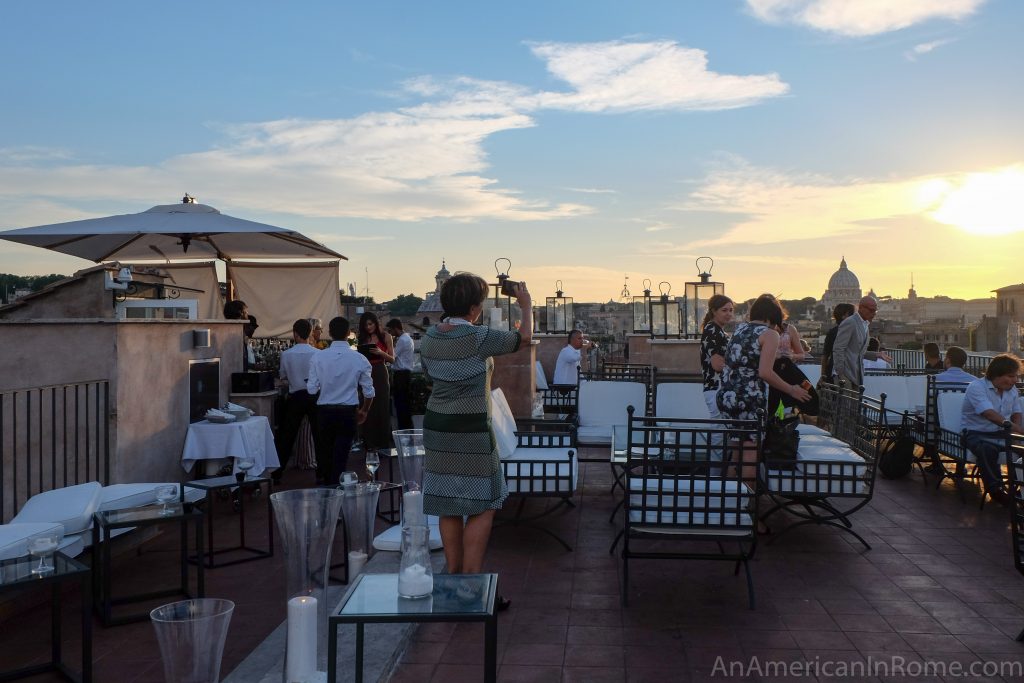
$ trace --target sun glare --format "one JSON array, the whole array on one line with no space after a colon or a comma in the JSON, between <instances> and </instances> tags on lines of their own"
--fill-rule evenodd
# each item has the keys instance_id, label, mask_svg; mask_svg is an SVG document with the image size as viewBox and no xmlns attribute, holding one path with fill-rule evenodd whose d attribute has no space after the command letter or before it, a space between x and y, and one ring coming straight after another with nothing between
<instances>
[{"instance_id":1,"label":"sun glare","mask_svg":"<svg viewBox=\"0 0 1024 683\"><path fill-rule=\"evenodd\" d=\"M937 208L929 215L939 222L957 227L969 233L977 235L1002 235L1024 231L1024 171L1019 166L996 172L968 174L958 186L951 187L947 195L936 202Z\"/></svg>"}]
</instances>

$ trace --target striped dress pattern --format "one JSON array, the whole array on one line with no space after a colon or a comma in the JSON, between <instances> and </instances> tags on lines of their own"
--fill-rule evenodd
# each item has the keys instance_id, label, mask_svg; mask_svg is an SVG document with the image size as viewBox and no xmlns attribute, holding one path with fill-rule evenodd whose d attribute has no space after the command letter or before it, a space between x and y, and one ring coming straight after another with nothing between
<instances>
[{"instance_id":1,"label":"striped dress pattern","mask_svg":"<svg viewBox=\"0 0 1024 683\"><path fill-rule=\"evenodd\" d=\"M424 509L426 514L442 516L475 515L490 509L499 509L508 494L501 467L496 442L491 424L490 380L493 367L492 356L515 352L519 348L520 334L516 331L504 331L469 325L456 325L441 333L436 325L427 331L420 348L421 361L433 385L423 422L425 458L423 479Z\"/></svg>"}]
</instances>

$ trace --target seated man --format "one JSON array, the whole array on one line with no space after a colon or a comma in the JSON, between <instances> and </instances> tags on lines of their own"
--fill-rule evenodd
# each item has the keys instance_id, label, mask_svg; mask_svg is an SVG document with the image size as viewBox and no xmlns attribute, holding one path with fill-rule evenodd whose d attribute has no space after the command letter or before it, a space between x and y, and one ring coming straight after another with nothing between
<instances>
[{"instance_id":1,"label":"seated man","mask_svg":"<svg viewBox=\"0 0 1024 683\"><path fill-rule=\"evenodd\" d=\"M572 330L568 336L568 343L560 352L556 362L553 378L553 385L575 385L578 381L578 375L581 356L581 349L586 345L590 344L589 340L585 340L581 330Z\"/></svg>"},{"instance_id":2,"label":"seated man","mask_svg":"<svg viewBox=\"0 0 1024 683\"><path fill-rule=\"evenodd\" d=\"M923 350L925 363L924 369L931 371L941 371L943 368L943 361L940 355L939 348L937 344L933 342L928 342L924 344Z\"/></svg>"},{"instance_id":3,"label":"seated man","mask_svg":"<svg viewBox=\"0 0 1024 683\"><path fill-rule=\"evenodd\" d=\"M1021 360L1011 354L1002 354L993 358L986 370L985 376L972 381L967 387L964 398L961 419L964 446L975 455L986 492L999 504L1006 505L1010 500L1004 488L999 460L1005 443L1001 433L1004 421L1009 421L1014 432L1024 433L1022 422L1023 403L1016 386L1021 370Z\"/></svg>"},{"instance_id":4,"label":"seated man","mask_svg":"<svg viewBox=\"0 0 1024 683\"><path fill-rule=\"evenodd\" d=\"M935 382L946 383L962 383L969 384L978 378L963 370L968 358L967 353L961 348L956 346L952 346L947 349L943 363L944 370L935 376Z\"/></svg>"}]
</instances>

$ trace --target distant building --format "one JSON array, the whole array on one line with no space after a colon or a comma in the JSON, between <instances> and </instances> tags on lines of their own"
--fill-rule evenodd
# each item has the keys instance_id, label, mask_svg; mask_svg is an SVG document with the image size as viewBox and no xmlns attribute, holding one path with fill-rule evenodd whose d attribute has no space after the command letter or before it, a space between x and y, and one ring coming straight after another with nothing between
<instances>
[{"instance_id":1,"label":"distant building","mask_svg":"<svg viewBox=\"0 0 1024 683\"><path fill-rule=\"evenodd\" d=\"M829 278L828 286L822 297L821 302L825 309L826 315L830 317L833 309L838 303L847 303L856 304L862 296L859 280L855 274L849 270L844 256L838 270Z\"/></svg>"},{"instance_id":2,"label":"distant building","mask_svg":"<svg viewBox=\"0 0 1024 683\"><path fill-rule=\"evenodd\" d=\"M447 270L445 261L443 259L441 268L435 275L435 289L425 294L423 302L417 310L417 316L424 317L431 317L433 322L437 321L443 311L440 300L440 292L443 285L451 276L451 273Z\"/></svg>"}]
</instances>

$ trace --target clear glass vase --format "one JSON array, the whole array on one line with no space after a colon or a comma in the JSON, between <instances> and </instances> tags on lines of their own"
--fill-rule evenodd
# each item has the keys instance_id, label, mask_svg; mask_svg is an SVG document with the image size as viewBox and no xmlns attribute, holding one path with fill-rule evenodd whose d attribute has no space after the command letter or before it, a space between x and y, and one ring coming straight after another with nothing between
<instances>
[{"instance_id":1,"label":"clear glass vase","mask_svg":"<svg viewBox=\"0 0 1024 683\"><path fill-rule=\"evenodd\" d=\"M159 645L166 681L177 683L218 683L224 646L234 606L232 601L220 599L204 598L175 602L153 609L150 614Z\"/></svg>"},{"instance_id":2,"label":"clear glass vase","mask_svg":"<svg viewBox=\"0 0 1024 683\"><path fill-rule=\"evenodd\" d=\"M368 560L372 547L373 532L381 484L366 482L344 483L339 492L342 496L342 506L348 550L346 569L348 582L350 585L362 570Z\"/></svg>"},{"instance_id":3,"label":"clear glass vase","mask_svg":"<svg viewBox=\"0 0 1024 683\"><path fill-rule=\"evenodd\" d=\"M423 510L422 482L425 452L423 441L423 431L419 429L393 430L394 441L397 447L399 467L403 487L402 522L403 527L427 525Z\"/></svg>"},{"instance_id":4,"label":"clear glass vase","mask_svg":"<svg viewBox=\"0 0 1024 683\"><path fill-rule=\"evenodd\" d=\"M401 557L398 580L398 593L401 598L414 599L424 598L431 595L433 588L433 580L430 553L428 545L429 528L425 525L403 527L402 534Z\"/></svg>"},{"instance_id":5,"label":"clear glass vase","mask_svg":"<svg viewBox=\"0 0 1024 683\"><path fill-rule=\"evenodd\" d=\"M282 679L285 683L304 683L322 678L317 672L326 672L326 628L328 608L326 597L331 551L342 502L342 491L328 488L315 488L284 491L272 494L270 498L279 532L286 567L286 598L288 602L288 639ZM315 648L309 644L315 641Z\"/></svg>"}]
</instances>

